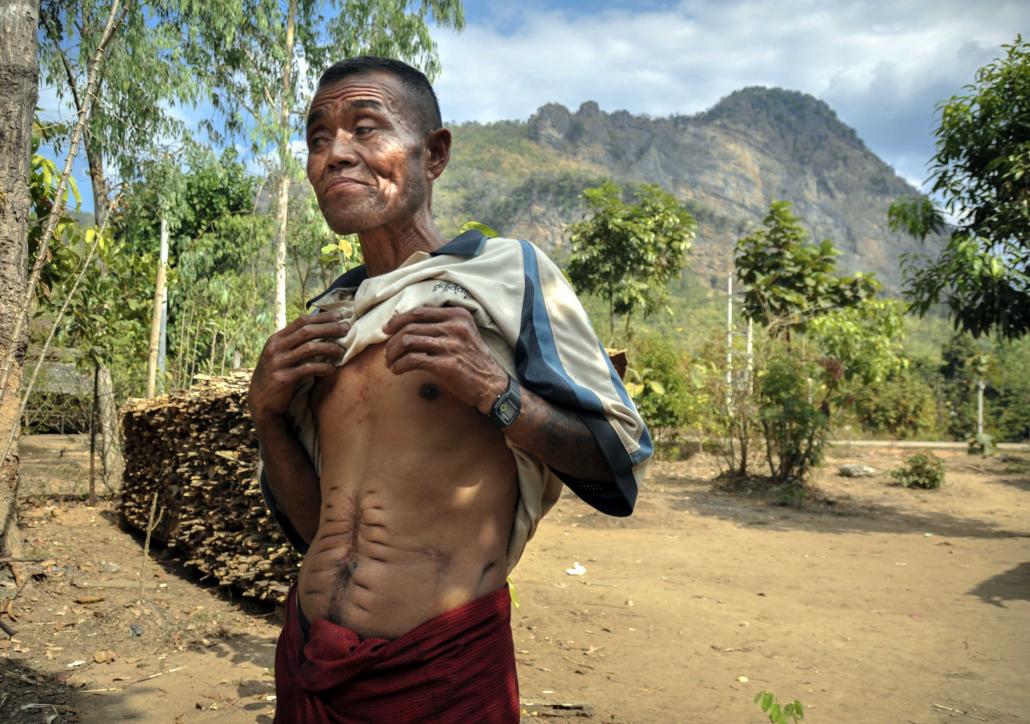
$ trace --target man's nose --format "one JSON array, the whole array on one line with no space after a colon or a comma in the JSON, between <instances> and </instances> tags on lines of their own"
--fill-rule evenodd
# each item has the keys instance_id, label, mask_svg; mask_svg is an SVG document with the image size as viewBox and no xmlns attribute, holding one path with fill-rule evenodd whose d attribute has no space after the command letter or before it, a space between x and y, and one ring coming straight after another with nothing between
<instances>
[{"instance_id":1,"label":"man's nose","mask_svg":"<svg viewBox=\"0 0 1030 724\"><path fill-rule=\"evenodd\" d=\"M333 139L329 151L329 155L327 160L330 167L349 167L358 162L353 143L354 137L342 129L338 130Z\"/></svg>"}]
</instances>

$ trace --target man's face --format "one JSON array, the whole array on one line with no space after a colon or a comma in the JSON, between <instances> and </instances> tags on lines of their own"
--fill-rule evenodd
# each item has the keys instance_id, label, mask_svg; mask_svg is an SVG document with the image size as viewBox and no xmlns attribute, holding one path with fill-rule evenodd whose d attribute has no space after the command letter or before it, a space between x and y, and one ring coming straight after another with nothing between
<instances>
[{"instance_id":1,"label":"man's face","mask_svg":"<svg viewBox=\"0 0 1030 724\"><path fill-rule=\"evenodd\" d=\"M428 198L429 177L426 165L424 135L421 131L418 111L404 86L391 74L379 71L345 78L321 87L315 94L308 113L307 130L308 163L307 174L327 223L338 234L355 233L403 222L413 217L418 209Z\"/></svg>"}]
</instances>

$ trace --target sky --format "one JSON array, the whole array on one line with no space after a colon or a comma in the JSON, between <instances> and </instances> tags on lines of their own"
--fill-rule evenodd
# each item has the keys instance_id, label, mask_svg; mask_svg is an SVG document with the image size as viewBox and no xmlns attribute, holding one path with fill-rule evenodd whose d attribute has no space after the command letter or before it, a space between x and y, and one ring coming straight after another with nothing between
<instances>
[{"instance_id":1,"label":"sky","mask_svg":"<svg viewBox=\"0 0 1030 724\"><path fill-rule=\"evenodd\" d=\"M658 116L701 113L735 90L752 85L781 87L809 93L827 102L843 122L854 128L869 148L917 188L924 188L934 147L935 105L973 82L977 68L1002 55L1001 46L1019 34L1030 35L1030 3L1026 0L851 0L689 0L465 0L466 26L462 33L437 28L434 33L443 70L435 84L447 122L527 119L540 105L556 101L574 110L586 100L596 101L604 111L624 110ZM82 161L75 165L87 210L93 207ZM40 106L57 106L51 90L42 89ZM190 109L185 118L203 113L204 109Z\"/></svg>"},{"instance_id":2,"label":"sky","mask_svg":"<svg viewBox=\"0 0 1030 724\"><path fill-rule=\"evenodd\" d=\"M1013 41L1017 33L1030 34L1030 2L981 0L850 0L694 0L683 2L611 0L470 0L465 4L467 24L463 33L436 32L443 71L436 84L445 118L456 121L525 118L546 102L558 102L575 110L585 100L596 100L605 111L623 110L654 115L693 114L707 109L734 90L753 85L774 86L806 92L826 101L872 150L915 186L922 187L933 150L934 106L974 80L976 69L1002 54L1001 45Z\"/></svg>"}]
</instances>

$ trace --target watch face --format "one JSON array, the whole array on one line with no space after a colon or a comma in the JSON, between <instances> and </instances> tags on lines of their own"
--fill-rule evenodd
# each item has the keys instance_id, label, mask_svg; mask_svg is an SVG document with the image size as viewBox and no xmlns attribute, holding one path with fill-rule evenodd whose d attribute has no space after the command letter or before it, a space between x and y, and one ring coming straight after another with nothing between
<instances>
[{"instance_id":1,"label":"watch face","mask_svg":"<svg viewBox=\"0 0 1030 724\"><path fill-rule=\"evenodd\" d=\"M508 388L498 397L491 409L490 418L495 426L502 428L512 425L519 415L521 409L520 388L517 382L513 378L509 378Z\"/></svg>"},{"instance_id":2,"label":"watch face","mask_svg":"<svg viewBox=\"0 0 1030 724\"><path fill-rule=\"evenodd\" d=\"M518 411L511 399L506 397L500 401L497 407L497 414L498 416L504 424L511 424L513 421Z\"/></svg>"}]
</instances>

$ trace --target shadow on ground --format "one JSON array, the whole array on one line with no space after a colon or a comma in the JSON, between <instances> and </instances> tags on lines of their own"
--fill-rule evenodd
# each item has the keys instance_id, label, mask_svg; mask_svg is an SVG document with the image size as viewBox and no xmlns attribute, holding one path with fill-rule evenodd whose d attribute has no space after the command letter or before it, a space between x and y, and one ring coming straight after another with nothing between
<instances>
[{"instance_id":1,"label":"shadow on ground","mask_svg":"<svg viewBox=\"0 0 1030 724\"><path fill-rule=\"evenodd\" d=\"M1018 538L1030 538L1030 530L1007 530L974 518L960 517L937 511L914 511L870 501L857 502L845 496L839 496L832 501L832 505L817 503L801 510L760 501L747 500L743 495L692 490L688 493L669 493L669 505L678 510L688 510L699 515L738 520L741 524L762 526L772 530L802 530L835 534L868 533L930 533L938 536L995 539Z\"/></svg>"},{"instance_id":2,"label":"shadow on ground","mask_svg":"<svg viewBox=\"0 0 1030 724\"><path fill-rule=\"evenodd\" d=\"M150 546L151 557L166 573L205 591L210 595L217 597L232 604L239 610L249 616L265 618L277 623L281 623L281 612L276 604L244 595L238 587L220 585L209 576L186 564L187 555L175 547L166 545L153 539ZM117 510L101 510L99 514L126 533L139 543L141 551L145 542L145 535L140 531L125 523Z\"/></svg>"},{"instance_id":3,"label":"shadow on ground","mask_svg":"<svg viewBox=\"0 0 1030 724\"><path fill-rule=\"evenodd\" d=\"M975 518L957 516L933 510L922 511L870 500L856 500L845 494L837 494L831 499L816 497L800 509L775 504L775 495L761 488L762 483L756 480L752 492L747 492L744 485L735 482L732 492L709 479L685 476L656 476L652 483L663 491L657 496L641 495L642 499L658 497L664 505L678 511L687 511L697 515L735 521L741 525L761 527L772 530L801 530L834 534L891 533L919 534L928 533L941 536L991 539L1030 538L1030 524L1025 530L1008 530ZM613 527L621 524L607 520L599 514L583 515L582 525L589 527ZM1011 477L994 478L1007 484L1016 484Z\"/></svg>"},{"instance_id":4,"label":"shadow on ground","mask_svg":"<svg viewBox=\"0 0 1030 724\"><path fill-rule=\"evenodd\" d=\"M63 681L61 676L38 671L15 659L1 659L0 664L0 678L3 682L0 697L0 721L16 724L38 724L45 721L54 724L79 721L79 711L95 710L98 696L85 692L81 687L69 685ZM147 715L128 706L123 701L124 696L115 692L105 695L106 707L112 720L145 720Z\"/></svg>"},{"instance_id":5,"label":"shadow on ground","mask_svg":"<svg viewBox=\"0 0 1030 724\"><path fill-rule=\"evenodd\" d=\"M1013 568L984 581L971 590L968 594L978 596L982 601L1002 608L1006 607L1006 601L1030 600L1030 562L1024 562Z\"/></svg>"}]
</instances>

